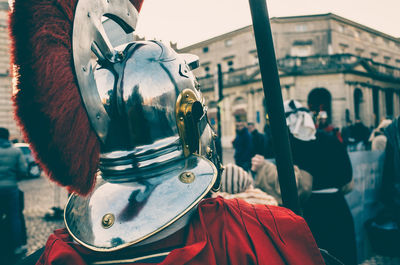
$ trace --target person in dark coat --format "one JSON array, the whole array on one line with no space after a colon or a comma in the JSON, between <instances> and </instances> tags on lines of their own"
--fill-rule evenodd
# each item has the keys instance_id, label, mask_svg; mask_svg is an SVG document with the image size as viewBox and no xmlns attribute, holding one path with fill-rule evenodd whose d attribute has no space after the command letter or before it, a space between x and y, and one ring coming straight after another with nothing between
<instances>
[{"instance_id":1,"label":"person in dark coat","mask_svg":"<svg viewBox=\"0 0 400 265\"><path fill-rule=\"evenodd\" d=\"M291 145L294 164L312 175L313 179L312 193L310 197L304 204L303 209L304 217L308 224L314 236L319 247L326 250L347 265L357 264L356 247L354 226L354 222L349 208L341 189L352 180L352 166L347 152L345 148L334 135L328 134L322 130L316 131L312 129L313 125L311 115L303 108L299 102L293 101L285 102L285 111L290 132L289 136Z\"/></svg>"},{"instance_id":2,"label":"person in dark coat","mask_svg":"<svg viewBox=\"0 0 400 265\"><path fill-rule=\"evenodd\" d=\"M246 171L249 171L251 167L252 147L252 141L251 136L246 126L246 122L237 122L236 125L236 136L233 142L232 143L235 150L234 156L235 162L235 164L241 167Z\"/></svg>"},{"instance_id":3,"label":"person in dark coat","mask_svg":"<svg viewBox=\"0 0 400 265\"><path fill-rule=\"evenodd\" d=\"M0 241L0 255L4 261L10 262L16 258L16 254L20 254L23 245L26 244L26 234L21 206L21 194L18 188L17 180L18 178L27 174L27 164L21 150L13 146L9 140L9 131L5 128L0 128L0 217L0 236L4 239L8 239Z\"/></svg>"},{"instance_id":4,"label":"person in dark coat","mask_svg":"<svg viewBox=\"0 0 400 265\"><path fill-rule=\"evenodd\" d=\"M362 144L358 149L365 149L368 145L368 140L370 135L370 131L369 128L364 125L361 120L357 119L355 122L350 128L351 137L354 139L354 143L355 145Z\"/></svg>"},{"instance_id":5,"label":"person in dark coat","mask_svg":"<svg viewBox=\"0 0 400 265\"><path fill-rule=\"evenodd\" d=\"M379 198L382 206L376 216L368 220L365 224L366 229L368 233L373 251L378 254L385 256L400 256L400 117L397 117L384 131L384 135L387 139L386 143L381 186L379 192Z\"/></svg>"},{"instance_id":6,"label":"person in dark coat","mask_svg":"<svg viewBox=\"0 0 400 265\"><path fill-rule=\"evenodd\" d=\"M382 201L387 211L391 213L396 222L400 224L400 116L387 127L385 131L385 135L387 138L387 142L385 152L385 156L383 173L382 180L381 201Z\"/></svg>"},{"instance_id":7,"label":"person in dark coat","mask_svg":"<svg viewBox=\"0 0 400 265\"><path fill-rule=\"evenodd\" d=\"M258 131L256 128L254 123L250 122L248 124L248 130L251 135L252 143L252 150L251 157L253 157L258 154L262 156L265 152L265 139L264 135L259 132Z\"/></svg>"},{"instance_id":8,"label":"person in dark coat","mask_svg":"<svg viewBox=\"0 0 400 265\"><path fill-rule=\"evenodd\" d=\"M351 131L352 124L351 121L347 121L345 126L342 128L341 133L343 141L343 143L346 147L354 144L355 140L356 139L352 138Z\"/></svg>"}]
</instances>

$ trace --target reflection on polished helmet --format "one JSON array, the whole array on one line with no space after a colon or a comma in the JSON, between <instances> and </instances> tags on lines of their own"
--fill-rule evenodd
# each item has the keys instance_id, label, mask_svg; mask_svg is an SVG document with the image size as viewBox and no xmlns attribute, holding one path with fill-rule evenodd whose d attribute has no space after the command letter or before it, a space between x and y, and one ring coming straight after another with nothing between
<instances>
[{"instance_id":1,"label":"reflection on polished helmet","mask_svg":"<svg viewBox=\"0 0 400 265\"><path fill-rule=\"evenodd\" d=\"M126 5L126 1L121 0L109 1L113 4L93 7L92 0L80 0L75 12L73 39L74 67L81 95L92 127L101 141L100 172L95 189L86 197L71 195L65 210L65 221L67 228L76 241L93 250L100 251L111 251L130 246L144 245L156 241L173 233L185 225L201 199L205 197L211 189L218 189L221 166L217 156L214 141L215 135L207 119L207 110L197 82L191 71L198 66L198 57L191 55L179 55L172 49L157 41L144 41L130 42L114 48L107 39L107 35L98 28L104 16L113 20L126 31L135 27L137 12L130 3L128 11L120 9L122 3Z\"/></svg>"}]
</instances>

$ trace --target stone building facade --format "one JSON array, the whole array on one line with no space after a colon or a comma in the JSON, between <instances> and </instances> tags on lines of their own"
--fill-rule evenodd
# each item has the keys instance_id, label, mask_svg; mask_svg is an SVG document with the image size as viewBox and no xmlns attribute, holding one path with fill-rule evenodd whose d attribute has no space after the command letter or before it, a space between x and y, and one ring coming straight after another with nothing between
<instances>
[{"instance_id":1,"label":"stone building facade","mask_svg":"<svg viewBox=\"0 0 400 265\"><path fill-rule=\"evenodd\" d=\"M4 127L10 129L11 138L21 138L21 135L14 119L13 113L13 109L11 100L12 92L12 79L10 75L10 42L8 34L8 12L9 8L8 1L1 0L0 3L0 127Z\"/></svg>"},{"instance_id":2,"label":"stone building facade","mask_svg":"<svg viewBox=\"0 0 400 265\"><path fill-rule=\"evenodd\" d=\"M314 111L324 110L328 112L331 122L338 127L344 126L346 122L360 119L368 126L375 126L381 118L400 116L400 39L383 33L333 14L329 13L317 15L271 18L271 24L284 99L297 99ZM199 55L201 66L195 71L209 106L209 115L213 123L217 123L216 107L218 103L221 109L222 141L224 146L229 146L234 136L235 120L253 121L261 132L264 126L266 110L253 31L251 25L243 28L212 38L178 50L182 53L191 53ZM12 90L9 59L9 40L7 30L8 1L0 0L0 106L0 126L9 128L13 139L21 137L14 120L11 100ZM217 64L221 65L223 73L224 97L223 102L217 103L216 94L214 90ZM107 30L107 21L104 26ZM109 27L114 28L111 22ZM110 35L115 31L110 30Z\"/></svg>"},{"instance_id":3,"label":"stone building facade","mask_svg":"<svg viewBox=\"0 0 400 265\"><path fill-rule=\"evenodd\" d=\"M353 122L358 119L368 126L376 126L382 118L400 116L400 39L383 33L331 13L318 15L271 18L271 25L278 64L283 97L285 99L297 99L316 113L322 110L327 111L332 124L340 128L348 122ZM222 144L229 147L234 136L234 126L236 120L254 121L261 132L264 126L266 111L256 48L252 26L248 26L183 48L178 52L198 54L201 67L195 71L209 106L209 115L213 123L217 123L216 116L216 107L219 103L221 111ZM216 67L219 63L222 67L223 75L223 87L224 100L217 104L215 88Z\"/></svg>"}]
</instances>

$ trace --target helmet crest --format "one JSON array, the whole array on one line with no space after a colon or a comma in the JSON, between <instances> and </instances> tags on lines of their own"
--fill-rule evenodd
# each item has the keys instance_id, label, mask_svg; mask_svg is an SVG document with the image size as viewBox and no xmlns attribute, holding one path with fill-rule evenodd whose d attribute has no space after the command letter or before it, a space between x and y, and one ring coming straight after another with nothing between
<instances>
[{"instance_id":1,"label":"helmet crest","mask_svg":"<svg viewBox=\"0 0 400 265\"><path fill-rule=\"evenodd\" d=\"M10 32L12 43L12 58L14 85L16 92L14 96L15 116L22 129L25 140L30 143L36 158L51 179L73 191L83 194L88 194L94 185L100 154L100 143L88 120L88 116L83 106L73 68L72 37L75 10L78 0L16 0L13 4L10 16ZM144 0L132 0L131 2L139 11Z\"/></svg>"}]
</instances>

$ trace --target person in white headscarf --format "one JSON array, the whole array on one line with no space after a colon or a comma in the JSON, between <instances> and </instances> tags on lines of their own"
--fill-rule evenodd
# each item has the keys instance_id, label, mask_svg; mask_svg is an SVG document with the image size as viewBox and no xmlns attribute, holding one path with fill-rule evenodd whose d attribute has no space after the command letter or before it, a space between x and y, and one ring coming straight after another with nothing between
<instances>
[{"instance_id":1,"label":"person in white headscarf","mask_svg":"<svg viewBox=\"0 0 400 265\"><path fill-rule=\"evenodd\" d=\"M387 141L387 138L384 132L387 127L392 123L392 120L387 119L383 119L380 123L378 127L373 130L370 136L368 141L371 143L371 150L375 151L376 150L381 150L381 151L385 150Z\"/></svg>"},{"instance_id":2,"label":"person in white headscarf","mask_svg":"<svg viewBox=\"0 0 400 265\"><path fill-rule=\"evenodd\" d=\"M293 100L284 101L285 114L288 127L290 132L289 135L293 159L294 164L301 170L308 172L312 177L312 192L310 197L303 205L303 209L304 217L308 224L316 240L319 247L325 249L330 253L338 258L345 264L357 264L354 225L352 216L344 196L344 187L348 187L352 179L352 168L348 154L344 146L336 137L321 130L316 130L312 117L308 110L302 106L300 102Z\"/></svg>"},{"instance_id":3,"label":"person in white headscarf","mask_svg":"<svg viewBox=\"0 0 400 265\"><path fill-rule=\"evenodd\" d=\"M300 140L305 141L315 140L316 138L315 133L316 135L316 128L313 120L311 115L307 109L303 107L301 103L295 100L288 100L284 102L284 108L286 119L287 125L289 129L291 134L296 138Z\"/></svg>"}]
</instances>

